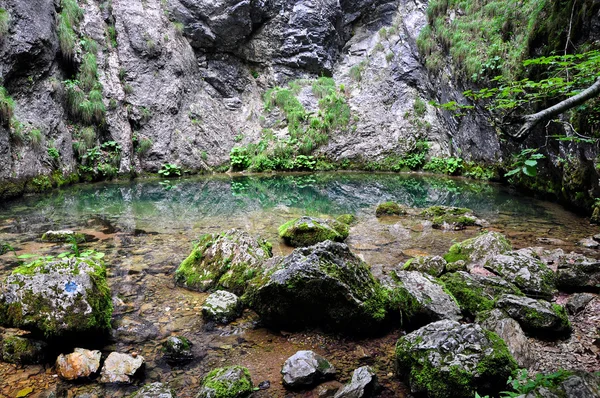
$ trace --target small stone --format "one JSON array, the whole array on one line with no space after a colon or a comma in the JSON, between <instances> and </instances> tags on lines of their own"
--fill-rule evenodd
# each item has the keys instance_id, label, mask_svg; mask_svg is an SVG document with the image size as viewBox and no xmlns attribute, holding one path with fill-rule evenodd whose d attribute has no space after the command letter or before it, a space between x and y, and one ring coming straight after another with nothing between
<instances>
[{"instance_id":1,"label":"small stone","mask_svg":"<svg viewBox=\"0 0 600 398\"><path fill-rule=\"evenodd\" d=\"M439 276L443 273L447 263L441 256L421 256L410 259L404 264L403 269L407 271L417 271L421 272L426 273L435 277Z\"/></svg>"},{"instance_id":2,"label":"small stone","mask_svg":"<svg viewBox=\"0 0 600 398\"><path fill-rule=\"evenodd\" d=\"M351 381L335 394L334 398L366 398L374 396L379 386L377 377L374 371L368 366L358 368L354 372Z\"/></svg>"},{"instance_id":3,"label":"small stone","mask_svg":"<svg viewBox=\"0 0 600 398\"><path fill-rule=\"evenodd\" d=\"M335 374L335 369L326 359L312 351L304 350L306 351L299 351L291 357L286 360L281 371L283 378L283 384L287 387L293 388L304 387L309 387Z\"/></svg>"},{"instance_id":4,"label":"small stone","mask_svg":"<svg viewBox=\"0 0 600 398\"><path fill-rule=\"evenodd\" d=\"M93 351L81 348L75 348L73 353L66 355L61 354L57 359L56 364L56 371L61 378L67 380L75 380L81 378L88 377L97 372L100 366L101 352L97 350Z\"/></svg>"},{"instance_id":5,"label":"small stone","mask_svg":"<svg viewBox=\"0 0 600 398\"><path fill-rule=\"evenodd\" d=\"M141 368L145 361L143 356L139 355L135 358L130 355L122 353L112 352L106 359L101 372L100 383L131 383L131 376L134 376Z\"/></svg>"},{"instance_id":6,"label":"small stone","mask_svg":"<svg viewBox=\"0 0 600 398\"><path fill-rule=\"evenodd\" d=\"M191 350L192 343L186 338L182 336L170 336L163 344L163 348L164 356L167 362L173 364L179 364L183 363L188 362L193 359L193 354Z\"/></svg>"},{"instance_id":7,"label":"small stone","mask_svg":"<svg viewBox=\"0 0 600 398\"><path fill-rule=\"evenodd\" d=\"M406 210L398 204L394 202L388 201L389 202L382 203L377 206L375 214L377 218L378 217L394 215L398 216L407 214Z\"/></svg>"},{"instance_id":8,"label":"small stone","mask_svg":"<svg viewBox=\"0 0 600 398\"><path fill-rule=\"evenodd\" d=\"M205 319L221 323L226 324L231 322L241 315L242 307L239 298L234 294L223 290L219 290L209 295L202 306L202 313Z\"/></svg>"},{"instance_id":9,"label":"small stone","mask_svg":"<svg viewBox=\"0 0 600 398\"><path fill-rule=\"evenodd\" d=\"M18 391L15 397L16 398L24 398L28 396L33 392L33 388L29 387L27 387Z\"/></svg>"},{"instance_id":10,"label":"small stone","mask_svg":"<svg viewBox=\"0 0 600 398\"><path fill-rule=\"evenodd\" d=\"M269 380L264 380L266 381L263 381L258 384L258 388L261 390L265 390L270 388L271 384Z\"/></svg>"},{"instance_id":11,"label":"small stone","mask_svg":"<svg viewBox=\"0 0 600 398\"><path fill-rule=\"evenodd\" d=\"M304 216L285 223L279 227L279 236L289 245L295 247L307 247L328 240L339 242L343 242L348 237L349 231L348 225L340 222L336 220L310 217Z\"/></svg>"},{"instance_id":12,"label":"small stone","mask_svg":"<svg viewBox=\"0 0 600 398\"><path fill-rule=\"evenodd\" d=\"M5 362L24 365L40 363L45 359L45 351L47 347L46 343L42 341L31 339L6 332L0 337L0 359Z\"/></svg>"},{"instance_id":13,"label":"small stone","mask_svg":"<svg viewBox=\"0 0 600 398\"><path fill-rule=\"evenodd\" d=\"M576 293L571 296L568 300L566 304L567 311L571 314L575 315L583 310L592 299L594 299L595 295L590 293Z\"/></svg>"},{"instance_id":14,"label":"small stone","mask_svg":"<svg viewBox=\"0 0 600 398\"><path fill-rule=\"evenodd\" d=\"M493 309L482 316L483 320L477 319L481 326L495 333L506 342L509 350L519 366L523 368L529 368L532 364L531 348L527 338L518 322L511 318L503 311L499 309Z\"/></svg>"}]
</instances>

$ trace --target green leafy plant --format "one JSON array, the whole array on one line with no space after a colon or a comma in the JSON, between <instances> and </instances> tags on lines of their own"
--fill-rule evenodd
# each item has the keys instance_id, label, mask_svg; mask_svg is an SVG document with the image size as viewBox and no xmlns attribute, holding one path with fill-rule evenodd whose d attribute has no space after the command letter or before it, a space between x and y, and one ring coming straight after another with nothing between
<instances>
[{"instance_id":1,"label":"green leafy plant","mask_svg":"<svg viewBox=\"0 0 600 398\"><path fill-rule=\"evenodd\" d=\"M537 149L528 148L523 150L518 154L514 156L513 161L511 165L511 170L507 172L504 176L507 177L511 177L517 175L522 174L529 177L533 177L537 176L537 170L538 160L546 158L543 154L537 153Z\"/></svg>"},{"instance_id":2,"label":"green leafy plant","mask_svg":"<svg viewBox=\"0 0 600 398\"><path fill-rule=\"evenodd\" d=\"M54 160L58 160L60 158L60 154L56 147L49 147L47 150L48 155Z\"/></svg>"},{"instance_id":3,"label":"green leafy plant","mask_svg":"<svg viewBox=\"0 0 600 398\"><path fill-rule=\"evenodd\" d=\"M507 384L511 387L513 391L507 391L501 392L501 396L514 398L519 396L526 395L540 387L549 388L555 387L559 385L567 378L572 375L572 372L563 370L559 370L556 372L548 374L543 374L539 373L533 378L529 377L527 369L520 369L517 373L516 377L509 377Z\"/></svg>"},{"instance_id":4,"label":"green leafy plant","mask_svg":"<svg viewBox=\"0 0 600 398\"><path fill-rule=\"evenodd\" d=\"M166 163L168 164L163 164L161 168L158 172L158 173L164 177L174 177L181 176L182 172L181 168L174 164Z\"/></svg>"}]
</instances>

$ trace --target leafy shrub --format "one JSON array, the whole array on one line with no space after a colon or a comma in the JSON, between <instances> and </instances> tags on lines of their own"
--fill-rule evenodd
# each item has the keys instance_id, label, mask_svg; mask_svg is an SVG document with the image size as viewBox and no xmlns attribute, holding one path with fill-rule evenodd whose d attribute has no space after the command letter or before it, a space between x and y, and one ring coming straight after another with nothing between
<instances>
[{"instance_id":1,"label":"leafy shrub","mask_svg":"<svg viewBox=\"0 0 600 398\"><path fill-rule=\"evenodd\" d=\"M230 159L231 165L234 170L243 170L249 167L250 163L250 158L248 155L246 148L234 147L230 152Z\"/></svg>"},{"instance_id":2,"label":"leafy shrub","mask_svg":"<svg viewBox=\"0 0 600 398\"><path fill-rule=\"evenodd\" d=\"M511 165L511 170L507 172L504 176L509 177L514 176L521 173L529 177L533 177L537 176L537 168L538 160L545 158L545 155L536 152L539 150L530 148L521 151L521 152L513 157L513 161Z\"/></svg>"},{"instance_id":3,"label":"leafy shrub","mask_svg":"<svg viewBox=\"0 0 600 398\"><path fill-rule=\"evenodd\" d=\"M453 175L460 173L463 167L463 159L451 157L445 158L432 157L429 161L424 167L424 170L430 171L438 173Z\"/></svg>"},{"instance_id":4,"label":"leafy shrub","mask_svg":"<svg viewBox=\"0 0 600 398\"><path fill-rule=\"evenodd\" d=\"M181 172L181 168L176 165L166 163L168 164L163 164L161 168L158 172L161 175L165 177L170 177L181 176L182 170Z\"/></svg>"}]
</instances>

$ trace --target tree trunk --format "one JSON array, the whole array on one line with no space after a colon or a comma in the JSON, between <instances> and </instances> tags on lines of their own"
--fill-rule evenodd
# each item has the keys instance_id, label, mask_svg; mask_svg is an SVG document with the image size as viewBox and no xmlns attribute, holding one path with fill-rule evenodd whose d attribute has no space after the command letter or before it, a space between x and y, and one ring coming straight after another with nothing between
<instances>
[{"instance_id":1,"label":"tree trunk","mask_svg":"<svg viewBox=\"0 0 600 398\"><path fill-rule=\"evenodd\" d=\"M552 106L537 113L524 116L521 120L524 122L522 126L519 130L513 137L520 138L528 134L532 128L541 122L552 118L574 107L579 105L596 96L600 95L600 76L593 85L576 95L568 98Z\"/></svg>"}]
</instances>

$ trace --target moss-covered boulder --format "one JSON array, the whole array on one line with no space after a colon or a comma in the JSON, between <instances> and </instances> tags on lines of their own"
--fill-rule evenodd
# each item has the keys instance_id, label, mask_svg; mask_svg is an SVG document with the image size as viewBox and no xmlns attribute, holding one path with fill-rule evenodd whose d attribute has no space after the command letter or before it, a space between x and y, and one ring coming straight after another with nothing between
<instances>
[{"instance_id":1,"label":"moss-covered boulder","mask_svg":"<svg viewBox=\"0 0 600 398\"><path fill-rule=\"evenodd\" d=\"M253 391L253 385L250 373L246 368L239 366L232 366L228 367L215 369L208 373L202 381L202 385L198 394L197 398L244 398L249 396Z\"/></svg>"},{"instance_id":2,"label":"moss-covered boulder","mask_svg":"<svg viewBox=\"0 0 600 398\"><path fill-rule=\"evenodd\" d=\"M340 222L336 220L307 217L305 216L290 221L279 227L279 236L289 245L295 247L303 247L310 246L328 240L339 242L343 242L347 237L349 233L349 229L348 224Z\"/></svg>"},{"instance_id":3,"label":"moss-covered boulder","mask_svg":"<svg viewBox=\"0 0 600 398\"><path fill-rule=\"evenodd\" d=\"M183 364L192 360L194 357L192 350L192 344L189 339L183 336L171 336L163 342L162 346L162 350L166 361L171 364Z\"/></svg>"},{"instance_id":4,"label":"moss-covered boulder","mask_svg":"<svg viewBox=\"0 0 600 398\"><path fill-rule=\"evenodd\" d=\"M505 255L497 255L490 258L484 263L484 268L514 284L526 295L532 297L550 300L557 291L555 287L555 276L553 271L548 268L545 264L535 257L516 251L514 252L509 252Z\"/></svg>"},{"instance_id":5,"label":"moss-covered boulder","mask_svg":"<svg viewBox=\"0 0 600 398\"><path fill-rule=\"evenodd\" d=\"M221 234L207 234L202 236L195 245L190 255L180 265L175 273L175 280L177 285L193 290L204 291L219 289L230 291L238 295L243 294L247 282L261 272L262 262L272 256L270 243L259 238L255 238L243 231L233 229Z\"/></svg>"},{"instance_id":6,"label":"moss-covered boulder","mask_svg":"<svg viewBox=\"0 0 600 398\"><path fill-rule=\"evenodd\" d=\"M45 358L45 351L47 347L46 343L42 341L29 338L7 332L0 336L0 361L22 365L35 364L43 362Z\"/></svg>"},{"instance_id":7,"label":"moss-covered boulder","mask_svg":"<svg viewBox=\"0 0 600 398\"><path fill-rule=\"evenodd\" d=\"M475 324L460 324L454 321L442 320L427 325L400 338L396 346L396 359L399 376L407 378L412 393L417 394L421 393L432 398L472 398L477 390L481 394L495 394L505 388L507 379L517 367L516 363L503 340L493 333Z\"/></svg>"},{"instance_id":8,"label":"moss-covered boulder","mask_svg":"<svg viewBox=\"0 0 600 398\"><path fill-rule=\"evenodd\" d=\"M600 292L600 261L583 256L583 255L572 253L559 256L556 278L556 284L560 289L568 291L587 291Z\"/></svg>"},{"instance_id":9,"label":"moss-covered boulder","mask_svg":"<svg viewBox=\"0 0 600 398\"><path fill-rule=\"evenodd\" d=\"M18 267L1 283L0 310L0 324L21 328L43 333L46 337L59 337L67 334L85 332L104 332L110 330L113 307L110 292L106 280L106 269L101 261L88 258L69 258L57 260L37 260L32 263Z\"/></svg>"},{"instance_id":10,"label":"moss-covered boulder","mask_svg":"<svg viewBox=\"0 0 600 398\"><path fill-rule=\"evenodd\" d=\"M389 216L393 215L398 216L408 214L405 208L394 202L389 201L380 204L377 206L375 214L376 214L376 217Z\"/></svg>"},{"instance_id":11,"label":"moss-covered boulder","mask_svg":"<svg viewBox=\"0 0 600 398\"><path fill-rule=\"evenodd\" d=\"M335 218L339 222L349 225L355 222L356 221L356 217L352 214L343 214Z\"/></svg>"},{"instance_id":12,"label":"moss-covered boulder","mask_svg":"<svg viewBox=\"0 0 600 398\"><path fill-rule=\"evenodd\" d=\"M75 241L78 243L82 243L86 241L85 234L75 232L71 230L58 230L54 231L52 230L48 231L42 235L41 240L45 242L50 242L54 243Z\"/></svg>"},{"instance_id":13,"label":"moss-covered boulder","mask_svg":"<svg viewBox=\"0 0 600 398\"><path fill-rule=\"evenodd\" d=\"M219 290L209 295L202 306L202 314L205 319L221 323L226 324L231 322L241 315L242 309L241 301L239 299L236 295L230 292Z\"/></svg>"},{"instance_id":14,"label":"moss-covered boulder","mask_svg":"<svg viewBox=\"0 0 600 398\"><path fill-rule=\"evenodd\" d=\"M497 302L497 307L504 310L510 317L518 321L524 331L534 336L551 337L559 338L569 335L572 329L565 308L557 304L552 304L543 300L536 300L531 298L511 295L502 295Z\"/></svg>"},{"instance_id":15,"label":"moss-covered boulder","mask_svg":"<svg viewBox=\"0 0 600 398\"><path fill-rule=\"evenodd\" d=\"M432 206L421 211L420 216L424 217L432 221L433 228L451 230L460 230L464 229L468 226L474 226L481 222L474 216L473 211L467 208L463 208L446 206Z\"/></svg>"},{"instance_id":16,"label":"moss-covered boulder","mask_svg":"<svg viewBox=\"0 0 600 398\"><path fill-rule=\"evenodd\" d=\"M492 310L480 313L476 320L482 327L495 333L506 342L509 351L520 367L525 368L529 368L533 363L533 353L528 339L519 323L508 315L505 311L496 308Z\"/></svg>"},{"instance_id":17,"label":"moss-covered boulder","mask_svg":"<svg viewBox=\"0 0 600 398\"><path fill-rule=\"evenodd\" d=\"M483 276L469 273L462 271L445 274L439 279L456 300L464 315L473 318L482 311L486 311L490 310L494 307L497 300L502 294L507 294L522 295L518 288L513 284L497 276Z\"/></svg>"},{"instance_id":18,"label":"moss-covered boulder","mask_svg":"<svg viewBox=\"0 0 600 398\"><path fill-rule=\"evenodd\" d=\"M263 322L271 326L297 329L317 326L347 333L366 333L375 331L384 320L386 315L387 297L386 293L375 279L366 263L352 253L345 244L328 241L309 247L296 249L287 257L273 259L271 267L264 275L252 281L243 299L260 315Z\"/></svg>"},{"instance_id":19,"label":"moss-covered boulder","mask_svg":"<svg viewBox=\"0 0 600 398\"><path fill-rule=\"evenodd\" d=\"M447 263L445 259L440 256L421 256L409 259L403 266L403 270L410 271L417 271L425 273L430 275L436 277L440 276L444 271Z\"/></svg>"},{"instance_id":20,"label":"moss-covered boulder","mask_svg":"<svg viewBox=\"0 0 600 398\"><path fill-rule=\"evenodd\" d=\"M444 258L449 264L463 259L467 264L468 268L478 265L482 265L487 258L500 254L504 254L512 249L510 242L502 235L496 232L487 232L476 237L454 244L444 256Z\"/></svg>"}]
</instances>

